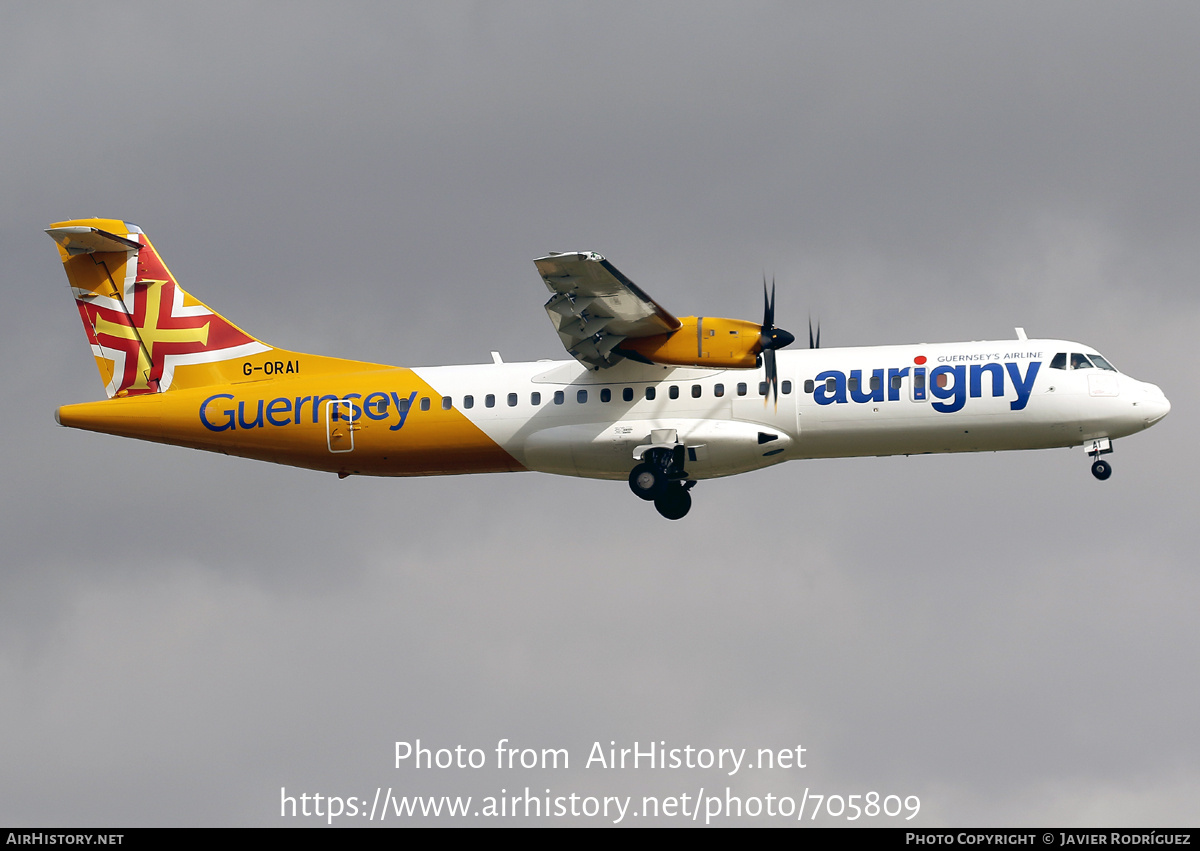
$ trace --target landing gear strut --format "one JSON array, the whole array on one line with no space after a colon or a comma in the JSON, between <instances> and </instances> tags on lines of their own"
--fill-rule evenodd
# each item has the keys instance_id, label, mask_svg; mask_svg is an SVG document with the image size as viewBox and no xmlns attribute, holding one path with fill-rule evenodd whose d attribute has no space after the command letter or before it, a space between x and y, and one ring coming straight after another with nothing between
<instances>
[{"instance_id":1,"label":"landing gear strut","mask_svg":"<svg viewBox=\"0 0 1200 851\"><path fill-rule=\"evenodd\" d=\"M631 490L641 499L654 502L656 508L662 516L672 520L680 519L687 514L691 506L690 488L696 483L687 480L688 475L683 466L686 450L681 444L670 447L657 447L649 449L643 455L644 460L633 468L628 479Z\"/></svg>"},{"instance_id":2,"label":"landing gear strut","mask_svg":"<svg viewBox=\"0 0 1200 851\"><path fill-rule=\"evenodd\" d=\"M1094 459L1091 468L1092 473L1098 480L1105 481L1112 475L1112 467L1109 462L1102 460L1101 456L1113 452L1110 439L1096 439L1088 442L1085 446L1088 456Z\"/></svg>"}]
</instances>

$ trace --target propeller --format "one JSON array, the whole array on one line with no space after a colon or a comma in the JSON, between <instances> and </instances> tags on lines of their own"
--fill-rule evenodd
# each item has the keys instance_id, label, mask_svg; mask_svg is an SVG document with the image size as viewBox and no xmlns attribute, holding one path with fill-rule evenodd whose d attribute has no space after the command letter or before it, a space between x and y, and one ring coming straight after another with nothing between
<instances>
[{"instance_id":1,"label":"propeller","mask_svg":"<svg viewBox=\"0 0 1200 851\"><path fill-rule=\"evenodd\" d=\"M792 334L774 325L775 291L775 282L772 280L769 298L764 274L764 318L760 333L760 344L767 380L771 387L773 397L777 405L778 399L778 376L775 351L791 344L795 339Z\"/></svg>"},{"instance_id":2,"label":"propeller","mask_svg":"<svg viewBox=\"0 0 1200 851\"><path fill-rule=\"evenodd\" d=\"M819 319L817 325L815 338L814 339L812 321L810 315L809 320L809 339L810 349L820 349L820 324Z\"/></svg>"}]
</instances>

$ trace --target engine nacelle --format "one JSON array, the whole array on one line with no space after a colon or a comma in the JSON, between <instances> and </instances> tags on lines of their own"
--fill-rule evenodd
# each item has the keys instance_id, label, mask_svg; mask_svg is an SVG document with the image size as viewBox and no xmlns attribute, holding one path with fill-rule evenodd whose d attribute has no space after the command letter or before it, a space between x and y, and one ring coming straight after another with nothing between
<instances>
[{"instance_id":1,"label":"engine nacelle","mask_svg":"<svg viewBox=\"0 0 1200 851\"><path fill-rule=\"evenodd\" d=\"M669 334L624 339L617 348L620 353L633 353L653 363L670 365L736 369L756 369L761 348L761 326L749 321L716 317L680 317L681 328Z\"/></svg>"}]
</instances>

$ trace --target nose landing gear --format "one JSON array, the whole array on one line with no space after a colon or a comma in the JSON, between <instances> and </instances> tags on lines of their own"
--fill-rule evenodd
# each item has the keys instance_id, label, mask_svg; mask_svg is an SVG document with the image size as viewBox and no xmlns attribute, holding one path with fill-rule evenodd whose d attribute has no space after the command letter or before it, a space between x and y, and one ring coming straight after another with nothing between
<instances>
[{"instance_id":1,"label":"nose landing gear","mask_svg":"<svg viewBox=\"0 0 1200 851\"><path fill-rule=\"evenodd\" d=\"M1094 459L1091 468L1092 473L1098 480L1105 481L1112 475L1112 467L1110 463L1101 459L1102 455L1109 454L1113 451L1110 438L1090 440L1084 446L1089 456Z\"/></svg>"}]
</instances>

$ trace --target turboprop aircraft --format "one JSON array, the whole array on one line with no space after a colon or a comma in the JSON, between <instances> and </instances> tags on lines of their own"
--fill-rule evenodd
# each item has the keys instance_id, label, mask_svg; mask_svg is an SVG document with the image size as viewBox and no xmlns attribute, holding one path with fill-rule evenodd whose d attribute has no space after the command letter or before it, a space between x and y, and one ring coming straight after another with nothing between
<instances>
[{"instance_id":1,"label":"turboprop aircraft","mask_svg":"<svg viewBox=\"0 0 1200 851\"><path fill-rule=\"evenodd\" d=\"M809 327L809 349L782 351L795 337L775 326L773 286L760 323L715 317L674 317L600 255L590 252L551 254L533 261L551 296L544 306L572 360L490 364L403 368L288 351L268 345L233 324L181 289L140 227L120 220L86 219L55 223L46 232L55 240L109 400L59 407L55 419L66 426L348 475L410 476L530 470L621 481L670 520L687 515L695 483L805 458L1085 447L1097 479L1109 478L1112 441L1154 425L1171 407L1160 388L1122 374L1092 347L1071 341L1029 338L1020 328L1013 340L823 349Z\"/></svg>"}]
</instances>

